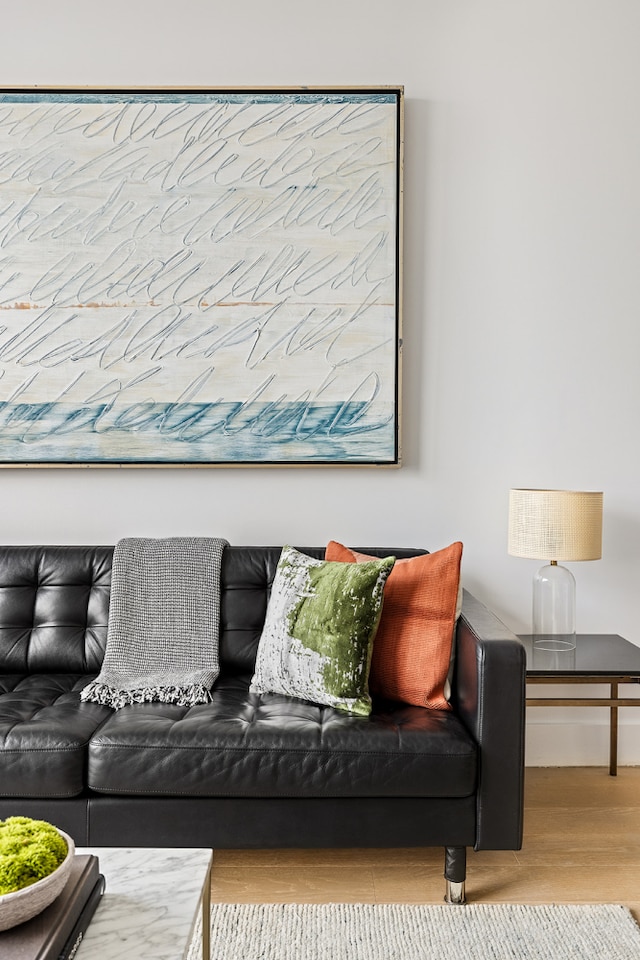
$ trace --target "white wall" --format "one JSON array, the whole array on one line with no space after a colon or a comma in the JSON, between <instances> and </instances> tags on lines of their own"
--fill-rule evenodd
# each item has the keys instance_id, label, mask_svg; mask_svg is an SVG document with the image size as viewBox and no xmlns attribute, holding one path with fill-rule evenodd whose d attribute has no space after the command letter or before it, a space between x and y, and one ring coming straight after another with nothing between
<instances>
[{"instance_id":1,"label":"white wall","mask_svg":"<svg viewBox=\"0 0 640 960\"><path fill-rule=\"evenodd\" d=\"M3 542L110 542L127 535L220 534L235 542L321 544L332 537L354 544L419 545L435 549L457 538L465 541L464 582L515 630L528 629L531 576L538 565L506 555L507 491L512 486L547 486L605 490L604 559L573 567L578 581L579 630L621 633L640 645L636 598L640 571L640 386L637 379L640 354L640 7L636 0L330 0L245 0L238 2L143 0L26 0L3 5L0 85L406 85L405 185L404 466L399 470L298 469L150 470L7 470L1 473L0 528ZM604 763L606 711L540 711L530 716L530 763ZM622 738L622 761L640 763L635 711L627 711Z\"/></svg>"}]
</instances>

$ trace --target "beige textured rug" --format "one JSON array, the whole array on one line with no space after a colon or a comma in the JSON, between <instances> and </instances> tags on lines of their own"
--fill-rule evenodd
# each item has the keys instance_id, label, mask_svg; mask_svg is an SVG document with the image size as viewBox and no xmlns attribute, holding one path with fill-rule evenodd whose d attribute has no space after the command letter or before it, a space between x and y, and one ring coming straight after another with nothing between
<instances>
[{"instance_id":1,"label":"beige textured rug","mask_svg":"<svg viewBox=\"0 0 640 960\"><path fill-rule=\"evenodd\" d=\"M461 907L442 905L379 905L338 903L321 905L289 904L213 904L211 914L211 960L640 960L640 929L627 909L618 905L469 905ZM200 960L197 930L188 960Z\"/></svg>"}]
</instances>

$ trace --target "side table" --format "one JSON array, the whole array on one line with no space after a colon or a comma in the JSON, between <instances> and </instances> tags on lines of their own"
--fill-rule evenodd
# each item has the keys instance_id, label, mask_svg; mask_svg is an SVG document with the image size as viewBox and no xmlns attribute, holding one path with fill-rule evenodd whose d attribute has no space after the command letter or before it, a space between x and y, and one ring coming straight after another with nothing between
<instances>
[{"instance_id":1,"label":"side table","mask_svg":"<svg viewBox=\"0 0 640 960\"><path fill-rule=\"evenodd\" d=\"M615 634L578 634L576 640L576 649L564 651L550 651L534 646L532 635L523 635L519 637L526 650L526 678L528 684L607 684L609 688L609 697L575 698L527 698L527 706L607 707L610 712L610 745L609 772L611 776L617 775L618 734L618 711L620 707L640 707L640 698L620 698L619 693L619 684L640 683L640 647Z\"/></svg>"}]
</instances>

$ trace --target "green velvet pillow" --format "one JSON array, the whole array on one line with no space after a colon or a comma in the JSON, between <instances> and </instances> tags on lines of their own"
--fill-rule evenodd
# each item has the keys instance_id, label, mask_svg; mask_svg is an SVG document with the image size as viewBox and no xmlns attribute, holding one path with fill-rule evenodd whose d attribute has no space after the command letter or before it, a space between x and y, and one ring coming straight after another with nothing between
<instances>
[{"instance_id":1,"label":"green velvet pillow","mask_svg":"<svg viewBox=\"0 0 640 960\"><path fill-rule=\"evenodd\" d=\"M278 693L334 707L339 710L365 716L371 712L371 701L368 690L368 678L373 642L381 615L384 584L395 562L394 557L354 564L315 560L286 545L278 563L256 659L256 666L250 689L258 693Z\"/></svg>"}]
</instances>

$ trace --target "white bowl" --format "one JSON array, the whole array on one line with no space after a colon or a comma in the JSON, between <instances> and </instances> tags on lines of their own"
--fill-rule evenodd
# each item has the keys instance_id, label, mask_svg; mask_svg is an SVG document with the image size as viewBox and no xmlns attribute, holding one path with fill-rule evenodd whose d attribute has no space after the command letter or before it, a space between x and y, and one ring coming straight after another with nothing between
<instances>
[{"instance_id":1,"label":"white bowl","mask_svg":"<svg viewBox=\"0 0 640 960\"><path fill-rule=\"evenodd\" d=\"M44 910L62 891L68 879L75 851L74 840L61 830L57 830L66 841L68 849L67 855L62 863L50 874L28 886L8 894L0 895L0 932L9 929L32 918Z\"/></svg>"}]
</instances>

